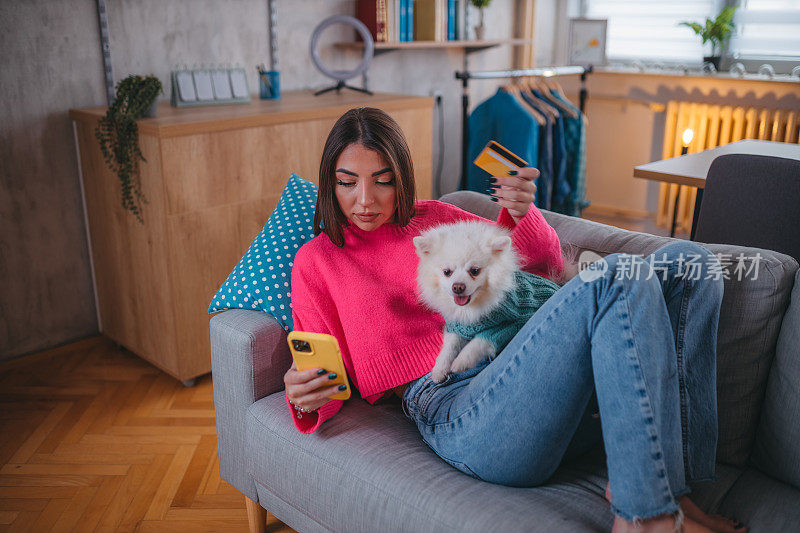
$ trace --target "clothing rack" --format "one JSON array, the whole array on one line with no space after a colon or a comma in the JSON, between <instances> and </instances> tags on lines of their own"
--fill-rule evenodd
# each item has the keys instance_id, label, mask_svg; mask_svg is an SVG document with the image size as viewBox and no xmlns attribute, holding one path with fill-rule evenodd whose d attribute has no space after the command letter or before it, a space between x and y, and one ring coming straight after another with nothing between
<instances>
[{"instance_id":1,"label":"clothing rack","mask_svg":"<svg viewBox=\"0 0 800 533\"><path fill-rule=\"evenodd\" d=\"M579 96L579 109L583 113L587 96L586 83L586 77L594 68L590 65L586 67L580 66L546 67L540 68L512 70L471 72L467 70L455 72L455 78L462 80L462 172L459 186L459 190L465 190L467 186L468 151L469 139L468 121L469 109L469 80L474 79L484 79L513 78L543 76L547 77L563 75L580 74L581 86Z\"/></svg>"}]
</instances>

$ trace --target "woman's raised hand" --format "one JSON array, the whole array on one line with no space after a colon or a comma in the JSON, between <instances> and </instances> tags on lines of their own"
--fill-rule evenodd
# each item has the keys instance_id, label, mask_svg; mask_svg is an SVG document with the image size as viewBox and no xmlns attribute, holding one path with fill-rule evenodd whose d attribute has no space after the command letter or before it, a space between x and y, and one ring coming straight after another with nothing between
<instances>
[{"instance_id":1,"label":"woman's raised hand","mask_svg":"<svg viewBox=\"0 0 800 533\"><path fill-rule=\"evenodd\" d=\"M329 385L330 381L338 376L334 373L330 373L318 367L302 371L298 371L294 360L291 366L284 376L286 395L292 403L306 410L316 410L330 400L328 396L340 392L338 388L339 384Z\"/></svg>"},{"instance_id":2,"label":"woman's raised hand","mask_svg":"<svg viewBox=\"0 0 800 533\"><path fill-rule=\"evenodd\" d=\"M496 189L492 194L498 204L506 208L517 224L523 218L528 211L535 198L536 187L534 180L539 177L540 173L535 167L520 167L513 175L505 176L495 176L491 178L492 184Z\"/></svg>"}]
</instances>

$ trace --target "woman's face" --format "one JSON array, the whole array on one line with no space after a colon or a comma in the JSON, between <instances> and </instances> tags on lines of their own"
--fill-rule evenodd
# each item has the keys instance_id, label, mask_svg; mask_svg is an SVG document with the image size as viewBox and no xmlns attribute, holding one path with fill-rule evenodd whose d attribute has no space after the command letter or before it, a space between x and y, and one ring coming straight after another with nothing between
<instances>
[{"instance_id":1,"label":"woman's face","mask_svg":"<svg viewBox=\"0 0 800 533\"><path fill-rule=\"evenodd\" d=\"M395 176L382 154L367 148L360 144L351 144L344 149L337 160L335 171L336 179L335 194L341 210L351 223L364 231L370 231L379 227L385 222L393 222L394 218L396 202ZM359 215L373 215L364 217Z\"/></svg>"}]
</instances>

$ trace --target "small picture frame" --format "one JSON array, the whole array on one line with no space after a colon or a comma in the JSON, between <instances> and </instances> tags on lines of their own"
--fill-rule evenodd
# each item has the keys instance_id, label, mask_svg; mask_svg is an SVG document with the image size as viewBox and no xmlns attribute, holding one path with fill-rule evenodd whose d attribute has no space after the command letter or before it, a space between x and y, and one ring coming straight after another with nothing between
<instances>
[{"instance_id":1,"label":"small picture frame","mask_svg":"<svg viewBox=\"0 0 800 533\"><path fill-rule=\"evenodd\" d=\"M238 68L175 70L171 71L171 105L175 107L197 106L236 103L246 103L251 101L246 76L244 69Z\"/></svg>"},{"instance_id":2,"label":"small picture frame","mask_svg":"<svg viewBox=\"0 0 800 533\"><path fill-rule=\"evenodd\" d=\"M571 18L569 30L569 65L590 66L606 65L606 53L607 19Z\"/></svg>"}]
</instances>

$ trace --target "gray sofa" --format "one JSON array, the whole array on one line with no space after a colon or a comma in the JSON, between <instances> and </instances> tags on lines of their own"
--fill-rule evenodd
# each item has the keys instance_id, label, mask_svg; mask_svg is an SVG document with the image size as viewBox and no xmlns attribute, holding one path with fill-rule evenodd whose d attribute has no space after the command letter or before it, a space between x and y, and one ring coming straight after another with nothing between
<instances>
[{"instance_id":1,"label":"gray sofa","mask_svg":"<svg viewBox=\"0 0 800 533\"><path fill-rule=\"evenodd\" d=\"M465 475L438 458L421 439L413 423L402 414L399 397L386 404L370 405L356 394L314 434L306 435L296 431L284 400L283 377L291 362L285 332L270 315L254 310L228 310L210 318L213 384L221 476L250 499L250 511L260 506L297 531L373 532L378 531L610 531L613 519L603 495L607 479L602 448L560 468L547 485L534 488L514 488L484 482ZM767 250L726 245L706 245L713 253L732 254L733 264L724 266L728 275L720 319L718 345L718 386L719 432L717 481L693 485L692 499L706 511L741 519L753 531L800 531L800 275L797 262L789 256ZM583 249L603 254L622 252L646 255L672 239L629 231L544 211L545 217L558 233L567 259L575 259ZM492 220L500 208L484 195L459 191L440 198ZM737 281L735 266L738 254L744 253L744 265L759 270Z\"/></svg>"}]
</instances>

